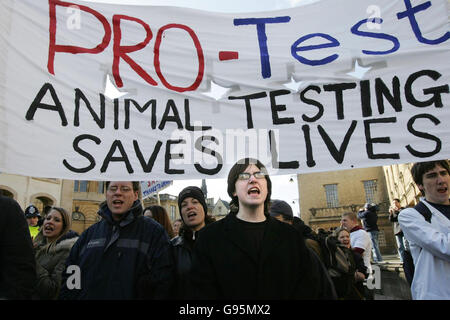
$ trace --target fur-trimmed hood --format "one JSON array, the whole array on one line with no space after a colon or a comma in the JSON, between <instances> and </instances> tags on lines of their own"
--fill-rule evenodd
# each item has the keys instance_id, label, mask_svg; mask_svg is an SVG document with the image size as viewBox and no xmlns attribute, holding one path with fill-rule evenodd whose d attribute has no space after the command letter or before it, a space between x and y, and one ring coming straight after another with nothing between
<instances>
[{"instance_id":1,"label":"fur-trimmed hood","mask_svg":"<svg viewBox=\"0 0 450 320\"><path fill-rule=\"evenodd\" d=\"M79 237L78 233L77 233L74 231L70 230L67 234L60 239L58 241L55 246L55 251L60 250L64 250L71 249L71 248L78 239Z\"/></svg>"}]
</instances>

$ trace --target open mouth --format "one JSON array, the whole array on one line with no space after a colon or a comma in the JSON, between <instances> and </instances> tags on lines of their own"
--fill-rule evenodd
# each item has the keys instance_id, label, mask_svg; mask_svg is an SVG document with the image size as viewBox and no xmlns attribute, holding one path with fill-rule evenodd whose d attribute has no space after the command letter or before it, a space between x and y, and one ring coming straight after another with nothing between
<instances>
[{"instance_id":1,"label":"open mouth","mask_svg":"<svg viewBox=\"0 0 450 320\"><path fill-rule=\"evenodd\" d=\"M248 192L249 195L259 195L260 193L260 192L259 188L255 187L253 187L249 189Z\"/></svg>"},{"instance_id":2,"label":"open mouth","mask_svg":"<svg viewBox=\"0 0 450 320\"><path fill-rule=\"evenodd\" d=\"M123 201L119 200L115 200L111 203L113 203L113 205L122 205L123 203Z\"/></svg>"},{"instance_id":3,"label":"open mouth","mask_svg":"<svg viewBox=\"0 0 450 320\"><path fill-rule=\"evenodd\" d=\"M50 225L46 225L44 228L44 231L49 232L50 232L54 231L54 227Z\"/></svg>"},{"instance_id":4,"label":"open mouth","mask_svg":"<svg viewBox=\"0 0 450 320\"><path fill-rule=\"evenodd\" d=\"M448 189L447 187L441 187L437 189L438 193L443 193L441 194L447 193Z\"/></svg>"},{"instance_id":5,"label":"open mouth","mask_svg":"<svg viewBox=\"0 0 450 320\"><path fill-rule=\"evenodd\" d=\"M187 217L188 219L192 217L194 217L198 214L195 212L191 212L187 214Z\"/></svg>"}]
</instances>

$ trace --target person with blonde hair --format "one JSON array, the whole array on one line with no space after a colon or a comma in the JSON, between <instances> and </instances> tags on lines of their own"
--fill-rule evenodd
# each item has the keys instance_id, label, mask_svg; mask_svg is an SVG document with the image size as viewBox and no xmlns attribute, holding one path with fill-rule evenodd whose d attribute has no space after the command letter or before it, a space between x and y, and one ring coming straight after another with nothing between
<instances>
[{"instance_id":1,"label":"person with blonde hair","mask_svg":"<svg viewBox=\"0 0 450 320\"><path fill-rule=\"evenodd\" d=\"M70 230L71 226L71 218L65 209L53 206L45 218L41 229L34 241L36 265L37 279L35 290L33 296L34 299L56 299L58 295L62 279L62 274L65 270L65 262L69 254L72 247L78 238L78 234Z\"/></svg>"}]
</instances>

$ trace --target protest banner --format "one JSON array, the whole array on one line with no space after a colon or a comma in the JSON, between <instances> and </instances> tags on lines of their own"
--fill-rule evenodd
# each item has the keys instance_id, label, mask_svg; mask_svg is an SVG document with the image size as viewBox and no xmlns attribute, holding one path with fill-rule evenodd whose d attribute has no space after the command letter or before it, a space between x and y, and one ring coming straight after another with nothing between
<instances>
[{"instance_id":1,"label":"protest banner","mask_svg":"<svg viewBox=\"0 0 450 320\"><path fill-rule=\"evenodd\" d=\"M288 174L367 167L446 158L450 158L449 65L450 35L446 0L415 1L407 0L325 0L287 10L253 13L225 14L173 7L141 6L102 4L79 1L37 0L2 0L0 7L0 83L0 171L35 176L93 180L162 180L225 177L233 163L246 156L257 158L266 164L271 174ZM108 76L121 95L111 98L104 90Z\"/></svg>"},{"instance_id":2,"label":"protest banner","mask_svg":"<svg viewBox=\"0 0 450 320\"><path fill-rule=\"evenodd\" d=\"M154 181L141 181L141 185L142 197L144 199L155 193L157 193L162 190L163 190L173 184L173 181L158 181L152 180Z\"/></svg>"}]
</instances>

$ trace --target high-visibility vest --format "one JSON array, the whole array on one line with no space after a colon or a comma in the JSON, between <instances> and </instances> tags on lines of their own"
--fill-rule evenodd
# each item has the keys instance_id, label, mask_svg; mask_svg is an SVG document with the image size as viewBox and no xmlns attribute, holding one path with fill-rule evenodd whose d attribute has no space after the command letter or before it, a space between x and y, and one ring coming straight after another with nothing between
<instances>
[{"instance_id":1,"label":"high-visibility vest","mask_svg":"<svg viewBox=\"0 0 450 320\"><path fill-rule=\"evenodd\" d=\"M29 226L29 229L32 240L33 240L35 236L39 233L39 226Z\"/></svg>"}]
</instances>

